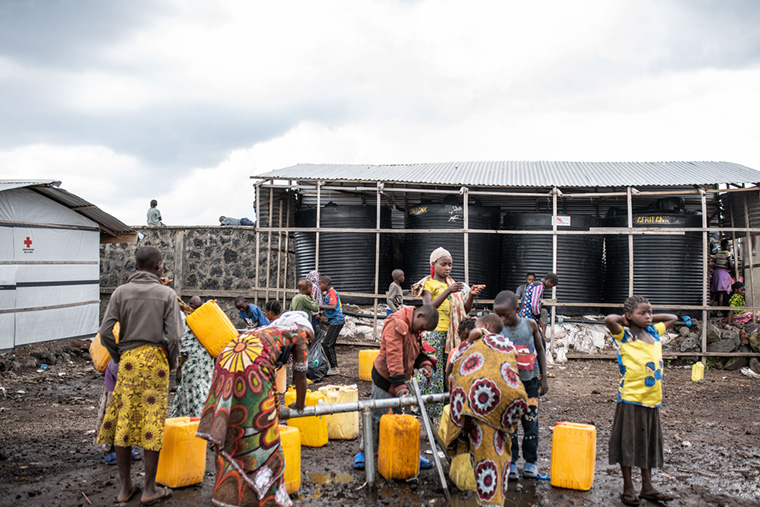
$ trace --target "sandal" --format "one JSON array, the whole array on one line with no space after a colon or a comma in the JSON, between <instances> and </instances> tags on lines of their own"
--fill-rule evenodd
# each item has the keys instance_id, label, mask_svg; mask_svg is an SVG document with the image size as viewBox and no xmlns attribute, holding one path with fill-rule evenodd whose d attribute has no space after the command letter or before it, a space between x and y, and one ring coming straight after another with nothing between
<instances>
[{"instance_id":1,"label":"sandal","mask_svg":"<svg viewBox=\"0 0 760 507\"><path fill-rule=\"evenodd\" d=\"M115 451L107 454L103 453L103 459L106 465L117 465L117 460L116 453Z\"/></svg>"},{"instance_id":2,"label":"sandal","mask_svg":"<svg viewBox=\"0 0 760 507\"><path fill-rule=\"evenodd\" d=\"M134 449L132 449L131 453L132 461L138 461L142 459L142 457L139 453L139 452Z\"/></svg>"},{"instance_id":3,"label":"sandal","mask_svg":"<svg viewBox=\"0 0 760 507\"><path fill-rule=\"evenodd\" d=\"M672 500L674 497L665 493L657 492L656 493L648 494L640 493L639 496L641 499L645 499L654 502L666 502Z\"/></svg>"},{"instance_id":4,"label":"sandal","mask_svg":"<svg viewBox=\"0 0 760 507\"><path fill-rule=\"evenodd\" d=\"M638 496L621 493L620 498L623 504L631 506L636 506L640 505L641 500Z\"/></svg>"},{"instance_id":5,"label":"sandal","mask_svg":"<svg viewBox=\"0 0 760 507\"><path fill-rule=\"evenodd\" d=\"M353 466L354 469L358 469L360 470L365 468L365 456L364 452L360 452L355 455Z\"/></svg>"}]
</instances>

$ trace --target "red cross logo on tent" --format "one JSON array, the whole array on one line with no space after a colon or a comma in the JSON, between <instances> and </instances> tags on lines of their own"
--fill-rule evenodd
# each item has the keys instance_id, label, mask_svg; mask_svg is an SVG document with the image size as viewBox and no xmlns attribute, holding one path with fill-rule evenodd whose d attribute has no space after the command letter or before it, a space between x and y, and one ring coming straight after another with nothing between
<instances>
[{"instance_id":1,"label":"red cross logo on tent","mask_svg":"<svg viewBox=\"0 0 760 507\"><path fill-rule=\"evenodd\" d=\"M26 237L26 239L22 242L25 244L26 248L30 248L32 244L32 239L31 241L30 237Z\"/></svg>"}]
</instances>

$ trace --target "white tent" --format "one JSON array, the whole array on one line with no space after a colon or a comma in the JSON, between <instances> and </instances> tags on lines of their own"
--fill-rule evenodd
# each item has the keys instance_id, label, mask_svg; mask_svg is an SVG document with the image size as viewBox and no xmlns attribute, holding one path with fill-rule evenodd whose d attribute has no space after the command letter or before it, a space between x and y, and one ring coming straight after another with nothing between
<instances>
[{"instance_id":1,"label":"white tent","mask_svg":"<svg viewBox=\"0 0 760 507\"><path fill-rule=\"evenodd\" d=\"M124 242L135 240L133 230L88 202L59 188L60 182L50 181L14 181L0 180L0 350L10 349L19 345L52 340L93 337L97 331L99 319L100 292L99 281L99 246L102 241Z\"/></svg>"}]
</instances>

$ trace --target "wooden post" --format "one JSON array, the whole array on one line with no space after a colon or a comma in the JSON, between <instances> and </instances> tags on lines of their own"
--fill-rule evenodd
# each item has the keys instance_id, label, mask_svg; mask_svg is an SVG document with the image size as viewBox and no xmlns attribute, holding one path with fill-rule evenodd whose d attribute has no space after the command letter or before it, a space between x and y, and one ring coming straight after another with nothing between
<instances>
[{"instance_id":1,"label":"wooden post","mask_svg":"<svg viewBox=\"0 0 760 507\"><path fill-rule=\"evenodd\" d=\"M317 182L317 210L316 223L315 246L315 263L314 270L319 271L319 246L320 238L321 216L321 187L323 182L321 180Z\"/></svg>"},{"instance_id":2,"label":"wooden post","mask_svg":"<svg viewBox=\"0 0 760 507\"><path fill-rule=\"evenodd\" d=\"M747 257L749 264L749 285L750 287L748 292L751 300L751 304L755 306L753 275L754 268L753 263L753 253L751 233L748 231L746 235L747 246L746 244ZM748 207L747 192L743 192L744 205L745 223L747 228L751 228L750 221L750 217ZM756 318L757 312L753 312L753 322L756 322Z\"/></svg>"},{"instance_id":3,"label":"wooden post","mask_svg":"<svg viewBox=\"0 0 760 507\"><path fill-rule=\"evenodd\" d=\"M557 236L558 196L559 190L557 187L553 187L552 192L552 248L552 269L555 274L557 273L558 261L558 234ZM550 327L549 328L552 334L549 348L553 351L555 347L555 336L554 327L556 320L556 304L551 307ZM555 304L556 302L556 285L552 289L552 299Z\"/></svg>"},{"instance_id":4,"label":"wooden post","mask_svg":"<svg viewBox=\"0 0 760 507\"><path fill-rule=\"evenodd\" d=\"M376 241L374 279L374 294L373 331L373 337L376 341L378 337L376 333L377 327L378 295L379 285L379 264L380 242L380 234L379 230L381 225L381 193L383 186L382 182L377 182L376 199Z\"/></svg>"},{"instance_id":5,"label":"wooden post","mask_svg":"<svg viewBox=\"0 0 760 507\"><path fill-rule=\"evenodd\" d=\"M704 188L699 189L701 201L702 217L703 237L703 291L702 304L706 307L709 301L708 282L709 239L707 230L707 218L706 196ZM708 310L704 309L702 312L703 323L702 330L702 340L701 349L703 354L702 359L703 364L706 364L708 319L709 315Z\"/></svg>"},{"instance_id":6,"label":"wooden post","mask_svg":"<svg viewBox=\"0 0 760 507\"><path fill-rule=\"evenodd\" d=\"M275 299L279 299L280 284L281 276L281 267L282 239L282 220L283 204L282 200L279 201L278 220L278 229L277 238L278 242L277 249L277 263L276 286Z\"/></svg>"},{"instance_id":7,"label":"wooden post","mask_svg":"<svg viewBox=\"0 0 760 507\"><path fill-rule=\"evenodd\" d=\"M261 189L263 182L257 182L254 186L254 194L256 210L256 236L255 241L256 245L255 260L255 271L254 275L255 293L254 299L258 299L260 278L259 274L260 262L260 238L261 234L259 230L261 222L260 218L260 201Z\"/></svg>"},{"instance_id":8,"label":"wooden post","mask_svg":"<svg viewBox=\"0 0 760 507\"><path fill-rule=\"evenodd\" d=\"M735 231L731 231L732 237L732 247L734 254L734 265L736 274L738 279L740 266L738 260L738 253L736 233ZM731 229L735 228L735 219L732 202L733 200L731 193L726 193L726 197L728 201L730 217ZM741 267L742 274L744 273L743 264ZM745 227L749 227L748 223Z\"/></svg>"},{"instance_id":9,"label":"wooden post","mask_svg":"<svg viewBox=\"0 0 760 507\"><path fill-rule=\"evenodd\" d=\"M629 234L628 237L629 269L629 297L633 296L634 290L634 241L633 236L631 233L633 228L632 209L632 188L629 186L626 191L627 195L627 210Z\"/></svg>"},{"instance_id":10,"label":"wooden post","mask_svg":"<svg viewBox=\"0 0 760 507\"><path fill-rule=\"evenodd\" d=\"M289 258L289 245L290 211L291 193L289 189L287 194L286 217L285 245L284 260L284 276L283 289L284 287L282 298L282 308L284 309L286 306L288 278Z\"/></svg>"},{"instance_id":11,"label":"wooden post","mask_svg":"<svg viewBox=\"0 0 760 507\"><path fill-rule=\"evenodd\" d=\"M464 242L464 268L465 284L470 285L469 274L469 220L468 193L469 189L466 187L462 187L461 189L463 197L464 228L463 240Z\"/></svg>"},{"instance_id":12,"label":"wooden post","mask_svg":"<svg viewBox=\"0 0 760 507\"><path fill-rule=\"evenodd\" d=\"M266 278L265 296L264 301L269 300L270 278L271 267L272 247L272 234L271 230L272 226L273 208L273 189L272 182L270 179L269 190L269 201L268 228L269 226L268 238L266 266Z\"/></svg>"}]
</instances>

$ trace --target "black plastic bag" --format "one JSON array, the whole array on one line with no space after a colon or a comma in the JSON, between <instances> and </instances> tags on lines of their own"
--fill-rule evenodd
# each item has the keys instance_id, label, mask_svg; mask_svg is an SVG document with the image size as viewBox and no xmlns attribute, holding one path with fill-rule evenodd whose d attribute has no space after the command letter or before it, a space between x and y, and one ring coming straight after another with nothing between
<instances>
[{"instance_id":1,"label":"black plastic bag","mask_svg":"<svg viewBox=\"0 0 760 507\"><path fill-rule=\"evenodd\" d=\"M329 369L329 365L328 360L322 345L322 335L315 339L307 355L307 363L308 367L307 372L307 378L314 382L319 382L324 377L325 377Z\"/></svg>"}]
</instances>

